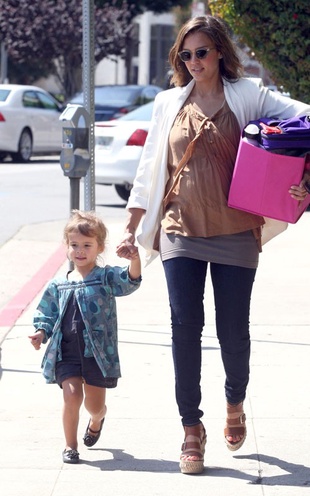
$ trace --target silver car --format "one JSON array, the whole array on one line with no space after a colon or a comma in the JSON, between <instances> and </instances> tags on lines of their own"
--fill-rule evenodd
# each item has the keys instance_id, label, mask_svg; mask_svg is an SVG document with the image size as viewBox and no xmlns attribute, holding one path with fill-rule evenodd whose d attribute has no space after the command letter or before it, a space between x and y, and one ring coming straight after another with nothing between
<instances>
[{"instance_id":1,"label":"silver car","mask_svg":"<svg viewBox=\"0 0 310 496\"><path fill-rule=\"evenodd\" d=\"M114 186L118 194L123 200L127 201L131 190L143 148L148 132L152 114L153 106L153 102L150 102L116 120L101 122L96 122L95 127L95 183Z\"/></svg>"}]
</instances>

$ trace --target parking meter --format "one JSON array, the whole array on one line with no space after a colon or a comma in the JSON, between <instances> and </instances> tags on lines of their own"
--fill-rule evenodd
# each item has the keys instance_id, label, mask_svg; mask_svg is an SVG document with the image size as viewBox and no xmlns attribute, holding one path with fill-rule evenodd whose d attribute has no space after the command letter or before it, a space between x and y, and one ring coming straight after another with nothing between
<instances>
[{"instance_id":1,"label":"parking meter","mask_svg":"<svg viewBox=\"0 0 310 496\"><path fill-rule=\"evenodd\" d=\"M63 121L62 142L62 149L60 159L61 166L65 176L72 178L80 178L86 176L88 170L90 166L89 134L90 122L90 116L86 109L82 105L68 104L66 108L60 116L59 120Z\"/></svg>"},{"instance_id":2,"label":"parking meter","mask_svg":"<svg viewBox=\"0 0 310 496\"><path fill-rule=\"evenodd\" d=\"M86 175L90 165L89 135L90 121L90 116L86 109L81 105L69 104L60 116L59 120L63 121L62 145L62 149L60 157L60 163L65 176L69 177L70 183L70 212L74 209L79 209L80 199L80 179Z\"/></svg>"}]
</instances>

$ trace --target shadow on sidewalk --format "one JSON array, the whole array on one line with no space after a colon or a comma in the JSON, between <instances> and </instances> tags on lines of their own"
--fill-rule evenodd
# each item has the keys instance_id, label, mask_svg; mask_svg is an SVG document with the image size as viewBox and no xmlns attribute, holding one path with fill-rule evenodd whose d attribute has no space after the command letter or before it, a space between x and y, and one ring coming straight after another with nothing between
<instances>
[{"instance_id":1,"label":"shadow on sidewalk","mask_svg":"<svg viewBox=\"0 0 310 496\"><path fill-rule=\"evenodd\" d=\"M103 449L92 449L92 451L111 453L114 459L93 461L85 460L80 460L81 463L87 465L98 468L103 471L119 471L142 472L158 473L171 472L179 472L179 463L171 461L151 459L136 459L133 455L126 453L122 450L118 449L110 449L107 448Z\"/></svg>"},{"instance_id":2,"label":"shadow on sidewalk","mask_svg":"<svg viewBox=\"0 0 310 496\"><path fill-rule=\"evenodd\" d=\"M262 469L256 482L251 482L253 483L268 486L281 486L304 487L310 487L310 467L303 465L291 463L281 459L267 455L260 454L241 455L237 455L233 457L240 460L244 459L255 460L260 463L264 463L268 465L277 466L286 473L274 476L266 477L263 476L263 471Z\"/></svg>"},{"instance_id":3,"label":"shadow on sidewalk","mask_svg":"<svg viewBox=\"0 0 310 496\"><path fill-rule=\"evenodd\" d=\"M267 477L263 477L263 469L257 476L246 473L244 471L226 468L216 467L206 467L203 473L194 477L205 476L223 478L228 478L244 480L253 485L305 487L310 487L310 468L302 465L287 462L278 458L260 454L234 456L233 458L255 460L259 463L265 463L269 465L275 465L287 473L279 475ZM98 468L102 471L117 471L161 473L180 473L178 462L173 461L150 459L138 459L122 450L116 449L97 449L92 451L111 453L114 459L90 461L81 459L81 464L83 464Z\"/></svg>"}]
</instances>

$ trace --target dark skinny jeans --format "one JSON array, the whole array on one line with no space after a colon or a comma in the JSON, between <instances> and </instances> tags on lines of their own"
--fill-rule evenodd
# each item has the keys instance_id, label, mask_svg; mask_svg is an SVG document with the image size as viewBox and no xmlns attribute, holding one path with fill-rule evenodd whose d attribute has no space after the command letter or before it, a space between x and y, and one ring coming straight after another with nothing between
<instances>
[{"instance_id":1,"label":"dark skinny jeans","mask_svg":"<svg viewBox=\"0 0 310 496\"><path fill-rule=\"evenodd\" d=\"M199 407L201 402L201 339L204 322L204 293L208 262L184 257L176 257L163 262L168 289L171 313L172 333L172 349L175 372L176 399L183 425L189 426L198 424L203 414ZM249 377L250 344L249 321L251 292L255 276L256 270L240 267L220 264L210 263L210 271L214 293L217 336L220 344L222 360L226 376L225 387L226 400L231 404L237 404L244 400Z\"/></svg>"}]
</instances>

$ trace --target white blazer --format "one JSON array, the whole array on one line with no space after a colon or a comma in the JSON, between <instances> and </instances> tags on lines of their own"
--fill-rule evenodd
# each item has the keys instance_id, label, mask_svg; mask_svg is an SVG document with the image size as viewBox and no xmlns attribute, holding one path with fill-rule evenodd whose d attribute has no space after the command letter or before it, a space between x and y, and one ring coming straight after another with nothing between
<instances>
[{"instance_id":1,"label":"white blazer","mask_svg":"<svg viewBox=\"0 0 310 496\"><path fill-rule=\"evenodd\" d=\"M196 81L192 80L187 86L173 88L159 93L155 99L152 119L148 135L142 154L128 203L127 208L138 208L147 210L140 224L137 234L138 243L146 250L146 265L152 261L159 253L153 249L154 240L160 225L163 213L162 202L168 177L167 161L168 155L168 143L169 133L176 116L193 89ZM241 131L249 121L263 117L277 117L282 119L304 114L310 111L310 106L271 91L264 87L259 87L257 83L250 79L243 78L234 84L223 80L224 93L227 103L237 118Z\"/></svg>"}]
</instances>

